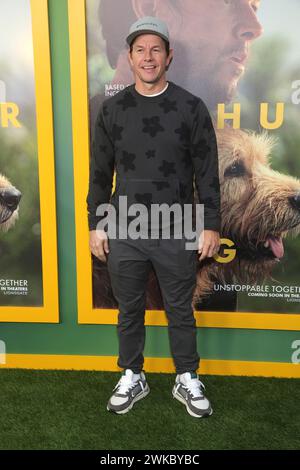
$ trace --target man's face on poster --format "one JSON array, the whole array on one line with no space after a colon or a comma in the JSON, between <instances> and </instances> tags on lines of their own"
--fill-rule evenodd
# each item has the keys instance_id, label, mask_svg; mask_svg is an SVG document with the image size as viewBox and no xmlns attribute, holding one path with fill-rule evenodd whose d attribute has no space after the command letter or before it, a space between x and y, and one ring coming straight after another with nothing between
<instances>
[{"instance_id":1,"label":"man's face on poster","mask_svg":"<svg viewBox=\"0 0 300 470\"><path fill-rule=\"evenodd\" d=\"M168 76L176 82L180 76L180 84L194 93L204 97L209 107L214 107L217 103L231 101L235 93L239 80L243 75L248 61L251 43L262 34L262 27L257 17L260 0L157 0L155 14L167 22L170 32L172 41L171 45L174 49L174 59Z\"/></svg>"}]
</instances>

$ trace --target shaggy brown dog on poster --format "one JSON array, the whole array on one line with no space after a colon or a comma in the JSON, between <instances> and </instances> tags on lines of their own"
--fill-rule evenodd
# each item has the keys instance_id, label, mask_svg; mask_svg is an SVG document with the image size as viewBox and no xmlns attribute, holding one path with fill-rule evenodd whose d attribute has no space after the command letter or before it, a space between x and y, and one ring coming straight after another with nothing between
<instances>
[{"instance_id":1,"label":"shaggy brown dog on poster","mask_svg":"<svg viewBox=\"0 0 300 470\"><path fill-rule=\"evenodd\" d=\"M269 278L275 264L281 261L284 255L283 239L288 235L297 236L300 231L300 182L297 178L280 173L271 169L271 153L275 140L265 132L259 134L249 131L228 129L217 130L219 157L219 172L221 191L221 214L222 218L221 239L229 239L235 244L230 248L236 250L234 258L228 263L219 262L213 258L206 258L198 265L197 284L194 294L193 307L205 309L206 301L213 309L234 310L235 297L229 295L223 297L213 292L214 284L231 284L235 282L255 284ZM93 299L95 308L116 308L117 304L112 293L106 264L93 257ZM156 275L152 269L148 280L146 309L163 309L163 302ZM222 244L218 254L225 259L228 246Z\"/></svg>"},{"instance_id":2,"label":"shaggy brown dog on poster","mask_svg":"<svg viewBox=\"0 0 300 470\"><path fill-rule=\"evenodd\" d=\"M221 263L211 258L206 258L199 266L197 284L194 296L195 303L211 293L215 281L221 284L236 282L241 283L255 284L271 277L272 270L276 263L280 262L284 255L283 239L288 235L296 237L300 231L300 182L297 178L280 173L271 169L271 152L276 141L265 132L258 134L250 131L234 130L230 128L217 131L219 158L219 172L221 192L221 217L222 221L221 238L234 242L235 256L229 263ZM224 250L228 249L228 245L222 245L218 254L226 260Z\"/></svg>"},{"instance_id":3,"label":"shaggy brown dog on poster","mask_svg":"<svg viewBox=\"0 0 300 470\"><path fill-rule=\"evenodd\" d=\"M21 193L18 189L11 185L9 181L4 175L0 174L0 230L4 232L8 231L15 223L18 217L19 208L19 204L21 197Z\"/></svg>"}]
</instances>

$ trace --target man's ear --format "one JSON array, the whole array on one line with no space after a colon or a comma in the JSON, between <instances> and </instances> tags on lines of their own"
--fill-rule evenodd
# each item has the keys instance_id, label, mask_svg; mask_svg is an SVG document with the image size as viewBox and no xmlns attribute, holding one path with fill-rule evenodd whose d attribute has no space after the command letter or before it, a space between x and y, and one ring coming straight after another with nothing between
<instances>
[{"instance_id":1,"label":"man's ear","mask_svg":"<svg viewBox=\"0 0 300 470\"><path fill-rule=\"evenodd\" d=\"M155 16L155 12L157 0L132 0L132 7L138 19L139 18L146 16Z\"/></svg>"},{"instance_id":2,"label":"man's ear","mask_svg":"<svg viewBox=\"0 0 300 470\"><path fill-rule=\"evenodd\" d=\"M166 71L168 71L173 59L173 49L170 49L170 53L169 56L171 56L169 62L169 63L166 67Z\"/></svg>"},{"instance_id":3,"label":"man's ear","mask_svg":"<svg viewBox=\"0 0 300 470\"><path fill-rule=\"evenodd\" d=\"M132 70L132 66L131 61L132 60L131 57L130 53L130 49L128 49L127 54L127 58L130 69Z\"/></svg>"}]
</instances>

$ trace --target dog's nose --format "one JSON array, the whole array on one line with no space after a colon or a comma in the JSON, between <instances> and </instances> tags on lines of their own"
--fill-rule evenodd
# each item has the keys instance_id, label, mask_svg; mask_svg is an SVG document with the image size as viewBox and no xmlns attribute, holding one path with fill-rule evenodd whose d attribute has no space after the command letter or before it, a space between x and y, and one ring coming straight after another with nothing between
<instances>
[{"instance_id":1,"label":"dog's nose","mask_svg":"<svg viewBox=\"0 0 300 470\"><path fill-rule=\"evenodd\" d=\"M289 197L289 201L293 208L299 210L300 210L300 193L299 191L296 195Z\"/></svg>"},{"instance_id":2,"label":"dog's nose","mask_svg":"<svg viewBox=\"0 0 300 470\"><path fill-rule=\"evenodd\" d=\"M16 209L18 205L22 195L20 191L14 187L12 185L11 187L0 190L0 202L13 212Z\"/></svg>"}]
</instances>

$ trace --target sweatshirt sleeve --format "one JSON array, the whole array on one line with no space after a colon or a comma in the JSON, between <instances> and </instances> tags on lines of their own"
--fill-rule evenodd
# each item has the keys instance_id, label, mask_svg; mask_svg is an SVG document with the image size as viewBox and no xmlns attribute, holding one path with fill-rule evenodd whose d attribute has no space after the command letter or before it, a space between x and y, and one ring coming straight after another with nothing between
<instances>
[{"instance_id":1,"label":"sweatshirt sleeve","mask_svg":"<svg viewBox=\"0 0 300 470\"><path fill-rule=\"evenodd\" d=\"M220 204L220 192L217 143L214 129L209 112L203 101L199 100L192 127L191 138L191 151L194 169L196 187L200 203L204 205L204 229L213 230L220 232L221 225Z\"/></svg>"},{"instance_id":2,"label":"sweatshirt sleeve","mask_svg":"<svg viewBox=\"0 0 300 470\"><path fill-rule=\"evenodd\" d=\"M98 206L109 202L111 197L114 168L114 146L108 132L103 113L103 106L100 107L95 124L94 136L92 142L92 148L89 171L89 187L86 201L87 205L89 230L95 230L99 221L105 217L105 215L101 216L95 214Z\"/></svg>"}]
</instances>

